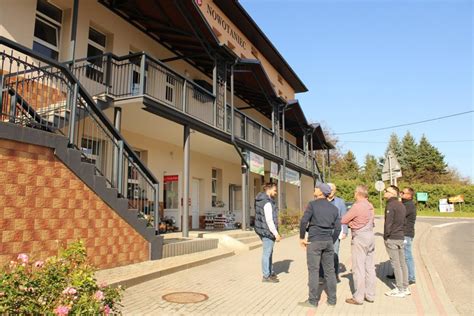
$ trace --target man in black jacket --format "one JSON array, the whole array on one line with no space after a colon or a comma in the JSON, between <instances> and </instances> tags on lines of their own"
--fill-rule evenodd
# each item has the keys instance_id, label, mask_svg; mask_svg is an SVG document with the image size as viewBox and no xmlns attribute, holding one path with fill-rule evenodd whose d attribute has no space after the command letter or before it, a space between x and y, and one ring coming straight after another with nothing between
<instances>
[{"instance_id":1,"label":"man in black jacket","mask_svg":"<svg viewBox=\"0 0 474 316\"><path fill-rule=\"evenodd\" d=\"M309 297L307 301L298 303L300 306L316 308L320 299L319 284L319 269L321 263L324 270L324 277L327 283L328 297L327 305L334 306L336 303L336 278L334 266L334 243L340 235L341 227L338 208L330 203L327 198L331 192L330 186L324 183L319 183L316 187L314 192L315 200L310 202L300 222L300 243L307 253L307 260L309 279L308 283L309 289ZM305 238L306 231L308 231L308 237Z\"/></svg>"},{"instance_id":2,"label":"man in black jacket","mask_svg":"<svg viewBox=\"0 0 474 316\"><path fill-rule=\"evenodd\" d=\"M401 193L402 201L406 209L405 234L404 233L405 247L405 257L408 270L408 278L409 284L413 284L416 282L415 273L415 266L412 251L412 246L413 240L415 233L416 211L416 207L413 201L414 191L411 187L405 187Z\"/></svg>"},{"instance_id":3,"label":"man in black jacket","mask_svg":"<svg viewBox=\"0 0 474 316\"><path fill-rule=\"evenodd\" d=\"M385 211L384 234L385 245L393 268L396 282L396 287L392 290L385 293L386 296L398 297L402 298L411 294L408 288L408 274L404 251L404 240L405 218L406 210L404 205L398 200L399 194L399 189L395 186L391 185L384 190L384 197L387 201Z\"/></svg>"},{"instance_id":4,"label":"man in black jacket","mask_svg":"<svg viewBox=\"0 0 474 316\"><path fill-rule=\"evenodd\" d=\"M281 241L281 237L278 231L278 209L273 198L277 195L277 185L274 183L267 183L263 188L264 192L260 192L255 199L255 209L256 213L255 224L255 231L262 241L262 273L263 275L262 282L274 283L278 283L279 281L273 270L272 258L274 243Z\"/></svg>"}]
</instances>

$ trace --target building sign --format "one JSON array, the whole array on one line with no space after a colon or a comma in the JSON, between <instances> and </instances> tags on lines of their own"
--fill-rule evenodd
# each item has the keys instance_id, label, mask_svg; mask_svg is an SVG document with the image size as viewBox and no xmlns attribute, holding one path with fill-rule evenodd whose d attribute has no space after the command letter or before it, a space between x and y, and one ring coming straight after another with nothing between
<instances>
[{"instance_id":1,"label":"building sign","mask_svg":"<svg viewBox=\"0 0 474 316\"><path fill-rule=\"evenodd\" d=\"M235 41L238 45L244 49L246 49L246 42L226 20L208 3L207 6L207 12L212 18L215 21L222 27L224 31L228 33Z\"/></svg>"},{"instance_id":2,"label":"building sign","mask_svg":"<svg viewBox=\"0 0 474 316\"><path fill-rule=\"evenodd\" d=\"M274 162L271 162L270 165L270 178L279 179L278 164Z\"/></svg>"},{"instance_id":3,"label":"building sign","mask_svg":"<svg viewBox=\"0 0 474 316\"><path fill-rule=\"evenodd\" d=\"M164 181L165 183L172 182L177 182L178 180L178 175L165 175L164 177Z\"/></svg>"},{"instance_id":4,"label":"building sign","mask_svg":"<svg viewBox=\"0 0 474 316\"><path fill-rule=\"evenodd\" d=\"M292 185L300 186L300 176L299 172L293 170L289 168L286 168L285 178L287 183L294 184Z\"/></svg>"},{"instance_id":5,"label":"building sign","mask_svg":"<svg viewBox=\"0 0 474 316\"><path fill-rule=\"evenodd\" d=\"M249 155L250 161L250 172L252 172L260 175L264 175L264 158L252 152L251 151Z\"/></svg>"}]
</instances>

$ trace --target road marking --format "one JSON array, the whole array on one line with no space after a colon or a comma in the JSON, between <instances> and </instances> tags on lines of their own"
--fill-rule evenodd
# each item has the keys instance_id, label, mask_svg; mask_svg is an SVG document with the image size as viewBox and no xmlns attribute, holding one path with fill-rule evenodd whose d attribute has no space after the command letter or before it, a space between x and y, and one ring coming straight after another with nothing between
<instances>
[{"instance_id":1,"label":"road marking","mask_svg":"<svg viewBox=\"0 0 474 316\"><path fill-rule=\"evenodd\" d=\"M468 221L462 221L458 222L447 223L431 226L434 228L441 228L446 227L452 225L459 224L472 223Z\"/></svg>"}]
</instances>

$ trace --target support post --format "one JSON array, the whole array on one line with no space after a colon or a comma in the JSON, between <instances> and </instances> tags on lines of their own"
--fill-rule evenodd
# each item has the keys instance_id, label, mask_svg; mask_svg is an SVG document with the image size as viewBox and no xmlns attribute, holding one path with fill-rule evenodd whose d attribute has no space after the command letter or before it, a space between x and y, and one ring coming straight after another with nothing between
<instances>
[{"instance_id":1,"label":"support post","mask_svg":"<svg viewBox=\"0 0 474 316\"><path fill-rule=\"evenodd\" d=\"M183 209L182 232L182 237L189 237L189 226L188 222L189 216L189 202L188 204L189 198L189 177L190 147L190 128L187 124L184 128L184 142L183 151L184 163L183 182L184 186L183 195Z\"/></svg>"},{"instance_id":2,"label":"support post","mask_svg":"<svg viewBox=\"0 0 474 316\"><path fill-rule=\"evenodd\" d=\"M231 66L230 82L231 86L230 89L230 93L231 117L231 121L230 119L231 127L231 141L234 142L235 138L234 123L235 119L234 110L234 65Z\"/></svg>"},{"instance_id":3,"label":"support post","mask_svg":"<svg viewBox=\"0 0 474 316\"><path fill-rule=\"evenodd\" d=\"M111 82L112 72L112 59L110 54L107 54L106 59L106 70L105 83L106 95L110 95Z\"/></svg>"},{"instance_id":4,"label":"support post","mask_svg":"<svg viewBox=\"0 0 474 316\"><path fill-rule=\"evenodd\" d=\"M247 216L249 211L248 190L248 177L249 171L244 161L242 161L241 169L242 175L242 230L246 230L248 226L247 220ZM244 154L245 158L247 158L247 152L242 153Z\"/></svg>"},{"instance_id":5,"label":"support post","mask_svg":"<svg viewBox=\"0 0 474 316\"><path fill-rule=\"evenodd\" d=\"M76 82L73 87L73 92L72 96L70 100L70 106L69 127L69 140L70 144L74 144L75 135L76 111L77 106L76 102L78 94L78 85Z\"/></svg>"},{"instance_id":6,"label":"support post","mask_svg":"<svg viewBox=\"0 0 474 316\"><path fill-rule=\"evenodd\" d=\"M73 3L72 17L71 34L71 39L70 37L71 43L71 55L70 53L71 59L71 68L74 68L75 64L75 60L76 42L77 32L78 18L79 0L74 0Z\"/></svg>"},{"instance_id":7,"label":"support post","mask_svg":"<svg viewBox=\"0 0 474 316\"><path fill-rule=\"evenodd\" d=\"M145 93L145 80L146 62L146 55L144 52L141 57L140 68L140 74L139 93L140 95L144 95Z\"/></svg>"},{"instance_id":8,"label":"support post","mask_svg":"<svg viewBox=\"0 0 474 316\"><path fill-rule=\"evenodd\" d=\"M117 182L117 186L118 194L123 195L123 152L124 144L122 140L118 140L118 157Z\"/></svg>"},{"instance_id":9,"label":"support post","mask_svg":"<svg viewBox=\"0 0 474 316\"><path fill-rule=\"evenodd\" d=\"M303 212L303 208L302 191L302 177L300 173L299 193L299 202L300 216L301 216Z\"/></svg>"},{"instance_id":10,"label":"support post","mask_svg":"<svg viewBox=\"0 0 474 316\"><path fill-rule=\"evenodd\" d=\"M278 208L281 209L282 209L282 196L281 192L282 186L282 180L281 171L282 169L280 164L278 164L278 181L277 185L278 197L277 195L278 201Z\"/></svg>"},{"instance_id":11,"label":"support post","mask_svg":"<svg viewBox=\"0 0 474 316\"><path fill-rule=\"evenodd\" d=\"M331 150L327 149L327 165L328 171L327 182L331 181L331 173L330 166L331 168L330 163L330 151Z\"/></svg>"},{"instance_id":12,"label":"support post","mask_svg":"<svg viewBox=\"0 0 474 316\"><path fill-rule=\"evenodd\" d=\"M118 176L119 160L119 155L117 146L114 146L113 151L113 172L114 176L115 184L118 189L119 186ZM114 110L114 126L120 133L121 129L121 110L123 110L119 107L115 107Z\"/></svg>"},{"instance_id":13,"label":"support post","mask_svg":"<svg viewBox=\"0 0 474 316\"><path fill-rule=\"evenodd\" d=\"M160 223L159 216L159 185L160 184L156 183L153 185L154 189L153 204L154 224L155 234L159 235L159 221Z\"/></svg>"},{"instance_id":14,"label":"support post","mask_svg":"<svg viewBox=\"0 0 474 316\"><path fill-rule=\"evenodd\" d=\"M184 113L187 113L186 100L187 81L188 80L184 80L183 84L182 101L182 109Z\"/></svg>"},{"instance_id":15,"label":"support post","mask_svg":"<svg viewBox=\"0 0 474 316\"><path fill-rule=\"evenodd\" d=\"M282 135L282 140L284 151L282 156L283 160L283 164L282 177L283 181L282 186L282 193L281 191L282 197L282 209L286 209L287 208L286 197L286 162L288 155L288 147L286 143L286 133L285 114L286 108L284 105L282 108Z\"/></svg>"},{"instance_id":16,"label":"support post","mask_svg":"<svg viewBox=\"0 0 474 316\"><path fill-rule=\"evenodd\" d=\"M217 87L217 67L218 67L216 58L215 60L214 58L213 77L213 93L215 97L213 104L213 126L217 127L216 126L217 120L217 92L218 94Z\"/></svg>"}]
</instances>

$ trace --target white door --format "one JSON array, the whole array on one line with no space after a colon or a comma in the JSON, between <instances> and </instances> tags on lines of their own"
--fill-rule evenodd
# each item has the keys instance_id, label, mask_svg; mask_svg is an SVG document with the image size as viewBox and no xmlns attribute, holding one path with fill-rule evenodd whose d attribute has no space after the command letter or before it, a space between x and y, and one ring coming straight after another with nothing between
<instances>
[{"instance_id":1,"label":"white door","mask_svg":"<svg viewBox=\"0 0 474 316\"><path fill-rule=\"evenodd\" d=\"M199 229L199 189L200 181L197 179L192 179L191 203L192 224L192 229Z\"/></svg>"}]
</instances>

